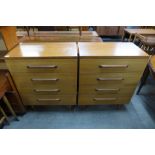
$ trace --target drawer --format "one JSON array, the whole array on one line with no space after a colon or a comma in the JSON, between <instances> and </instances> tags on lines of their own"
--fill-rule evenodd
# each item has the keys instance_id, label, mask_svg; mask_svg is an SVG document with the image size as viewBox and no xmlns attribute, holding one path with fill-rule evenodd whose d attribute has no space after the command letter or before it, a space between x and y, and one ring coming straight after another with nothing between
<instances>
[{"instance_id":1,"label":"drawer","mask_svg":"<svg viewBox=\"0 0 155 155\"><path fill-rule=\"evenodd\" d=\"M106 96L102 96L102 97L98 95L99 96L93 95L79 95L79 99L78 101L79 103L77 104L82 105L96 105L111 104L126 104L130 102L131 96L123 96L125 97L117 96L112 96L114 95Z\"/></svg>"},{"instance_id":2,"label":"drawer","mask_svg":"<svg viewBox=\"0 0 155 155\"><path fill-rule=\"evenodd\" d=\"M99 73L105 73L110 72L114 73L131 72L141 73L144 69L146 65L148 60L146 58L144 59L118 59L114 58L116 59L80 59L80 73L85 74L91 73L90 74L94 73L98 74Z\"/></svg>"},{"instance_id":3,"label":"drawer","mask_svg":"<svg viewBox=\"0 0 155 155\"><path fill-rule=\"evenodd\" d=\"M33 73L41 72L46 73L76 73L77 71L77 59L25 59L21 60L15 59L17 60L9 59L11 60L6 60L8 68L9 68L10 72L16 72Z\"/></svg>"},{"instance_id":4,"label":"drawer","mask_svg":"<svg viewBox=\"0 0 155 155\"><path fill-rule=\"evenodd\" d=\"M21 95L24 105L76 105L76 95L29 95L21 94Z\"/></svg>"},{"instance_id":5,"label":"drawer","mask_svg":"<svg viewBox=\"0 0 155 155\"><path fill-rule=\"evenodd\" d=\"M96 95L111 94L127 95L132 95L134 91L136 86L135 85L123 86L124 85L117 86L109 85L111 86L106 86L102 85L104 86L98 85L99 86L94 85L84 86L85 85L81 86L80 85L79 94L92 95L90 94L94 95L92 94Z\"/></svg>"},{"instance_id":6,"label":"drawer","mask_svg":"<svg viewBox=\"0 0 155 155\"><path fill-rule=\"evenodd\" d=\"M45 73L36 73L30 74L22 73L13 73L12 75L17 87L19 90L24 89L31 88L29 89L38 88L43 88L48 89L50 86L55 87L60 87L58 86L69 88L74 86L74 88L76 87L77 83L77 79L76 75L72 74L74 75L55 74Z\"/></svg>"},{"instance_id":7,"label":"drawer","mask_svg":"<svg viewBox=\"0 0 155 155\"><path fill-rule=\"evenodd\" d=\"M131 73L105 73L107 74L103 74L89 75L90 76L82 74L80 76L80 86L83 85L94 85L98 84L103 85L113 85L117 86L126 84L127 85L132 84L136 85L140 79L141 78L141 74Z\"/></svg>"},{"instance_id":8,"label":"drawer","mask_svg":"<svg viewBox=\"0 0 155 155\"><path fill-rule=\"evenodd\" d=\"M20 92L22 93L29 94L43 94L47 95L45 94L54 95L61 95L65 94L72 95L77 93L77 88L76 84L75 86L68 87L60 85L57 86L53 85L55 86L51 85L34 85L36 86L31 86L26 88L18 87Z\"/></svg>"}]
</instances>

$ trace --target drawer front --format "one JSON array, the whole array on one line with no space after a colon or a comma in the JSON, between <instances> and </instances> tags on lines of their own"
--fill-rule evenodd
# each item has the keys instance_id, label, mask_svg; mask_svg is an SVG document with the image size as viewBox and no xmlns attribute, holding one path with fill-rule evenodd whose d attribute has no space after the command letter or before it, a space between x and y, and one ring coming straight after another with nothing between
<instances>
[{"instance_id":1,"label":"drawer front","mask_svg":"<svg viewBox=\"0 0 155 155\"><path fill-rule=\"evenodd\" d=\"M54 95L61 95L65 94L63 95L69 94L71 95L76 94L77 90L77 87L76 86L68 87L60 85L59 86L47 85L33 85L35 86L31 86L27 88L25 88L19 87L19 91L22 93L29 94L43 94L47 95L45 94Z\"/></svg>"},{"instance_id":2,"label":"drawer front","mask_svg":"<svg viewBox=\"0 0 155 155\"><path fill-rule=\"evenodd\" d=\"M80 73L83 74L88 74L97 73L95 74L102 73L106 73L110 72L115 73L132 72L141 73L144 69L147 63L147 58L143 59L118 59L114 58L116 59L80 59Z\"/></svg>"},{"instance_id":3,"label":"drawer front","mask_svg":"<svg viewBox=\"0 0 155 155\"><path fill-rule=\"evenodd\" d=\"M21 95L24 105L76 105L76 95L26 95L21 93Z\"/></svg>"},{"instance_id":4,"label":"drawer front","mask_svg":"<svg viewBox=\"0 0 155 155\"><path fill-rule=\"evenodd\" d=\"M110 85L108 86L115 85L115 86L124 85L135 84L136 85L140 79L141 75L142 74L130 73L131 74L125 73L105 73L107 74L103 74L89 75L90 76L82 74L80 76L80 86L85 85L94 85L98 84L103 85Z\"/></svg>"},{"instance_id":5,"label":"drawer front","mask_svg":"<svg viewBox=\"0 0 155 155\"><path fill-rule=\"evenodd\" d=\"M79 105L96 105L111 104L126 104L130 102L131 96L126 96L124 97L111 95L107 96L102 96L102 98L99 94L98 96L94 95L79 95Z\"/></svg>"},{"instance_id":6,"label":"drawer front","mask_svg":"<svg viewBox=\"0 0 155 155\"><path fill-rule=\"evenodd\" d=\"M16 72L33 73L42 73L40 72L47 73L76 73L77 71L77 59L27 59L21 60L15 59L17 60L10 59L12 60L6 60L8 68L9 68L10 72Z\"/></svg>"},{"instance_id":7,"label":"drawer front","mask_svg":"<svg viewBox=\"0 0 155 155\"><path fill-rule=\"evenodd\" d=\"M82 85L84 86L81 86L79 90L79 94L92 95L97 95L112 94L119 94L121 96L128 95L132 95L134 91L136 86L135 85L123 86L122 85L118 86L112 86L114 85L108 86L106 86L102 85L104 86L98 85L99 86L94 85L86 86Z\"/></svg>"},{"instance_id":8,"label":"drawer front","mask_svg":"<svg viewBox=\"0 0 155 155\"><path fill-rule=\"evenodd\" d=\"M60 86L64 88L64 87L69 88L74 86L74 88L76 87L77 83L77 79L76 75L70 75L66 76L62 74L57 74L43 73L45 74L39 73L28 74L22 73L23 74L15 73L13 74L12 75L17 87L20 90L29 88L31 89L35 88L39 88L39 87L44 89L48 88L47 89L51 86L57 88L55 87L60 87Z\"/></svg>"}]
</instances>

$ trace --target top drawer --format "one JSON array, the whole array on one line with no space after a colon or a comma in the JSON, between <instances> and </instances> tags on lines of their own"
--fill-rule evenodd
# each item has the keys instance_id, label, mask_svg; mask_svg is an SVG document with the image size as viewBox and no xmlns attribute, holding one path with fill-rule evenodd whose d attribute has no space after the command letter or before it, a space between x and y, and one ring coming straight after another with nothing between
<instances>
[{"instance_id":1,"label":"top drawer","mask_svg":"<svg viewBox=\"0 0 155 155\"><path fill-rule=\"evenodd\" d=\"M52 73L76 73L77 71L77 59L19 59L21 60L17 59L16 60L10 59L12 60L6 60L7 65L10 71L13 72L24 72L28 73L32 72L39 73L43 72Z\"/></svg>"},{"instance_id":2,"label":"top drawer","mask_svg":"<svg viewBox=\"0 0 155 155\"><path fill-rule=\"evenodd\" d=\"M144 69L146 65L148 60L146 58L142 59L119 59L113 58L115 59L80 59L80 73L84 74L87 73L101 73L110 72L114 73L131 72L142 72Z\"/></svg>"}]
</instances>

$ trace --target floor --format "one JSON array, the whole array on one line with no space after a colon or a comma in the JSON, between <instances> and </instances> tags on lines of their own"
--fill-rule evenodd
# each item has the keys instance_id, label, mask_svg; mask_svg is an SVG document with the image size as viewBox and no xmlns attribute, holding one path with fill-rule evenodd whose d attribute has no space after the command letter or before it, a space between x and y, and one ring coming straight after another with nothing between
<instances>
[{"instance_id":1,"label":"floor","mask_svg":"<svg viewBox=\"0 0 155 155\"><path fill-rule=\"evenodd\" d=\"M155 128L155 102L154 104L155 98L155 82L150 76L145 85L142 89L140 95L133 95L131 102L129 104L119 108L115 106L97 106L87 107L83 109L78 109L70 110L65 107L56 107L49 109L39 109L31 110L24 115L19 117L20 121L16 121L12 120L10 125L5 125L3 129L61 129L116 129L138 129Z\"/></svg>"}]
</instances>

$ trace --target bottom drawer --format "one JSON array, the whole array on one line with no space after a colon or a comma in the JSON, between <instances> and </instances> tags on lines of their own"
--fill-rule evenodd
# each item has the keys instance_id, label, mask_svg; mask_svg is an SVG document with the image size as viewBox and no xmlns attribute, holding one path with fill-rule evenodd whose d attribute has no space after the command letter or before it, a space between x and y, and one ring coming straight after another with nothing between
<instances>
[{"instance_id":1,"label":"bottom drawer","mask_svg":"<svg viewBox=\"0 0 155 155\"><path fill-rule=\"evenodd\" d=\"M108 97L104 97L97 95L98 96L93 95L89 96L91 95L79 95L79 97L78 104L81 105L95 105L110 104L126 104L130 102L131 96L123 96L125 97L118 96L118 97L116 96L112 97L114 96Z\"/></svg>"},{"instance_id":2,"label":"bottom drawer","mask_svg":"<svg viewBox=\"0 0 155 155\"><path fill-rule=\"evenodd\" d=\"M21 95L24 105L76 105L76 95L27 95L29 94L23 95L21 93Z\"/></svg>"}]
</instances>

